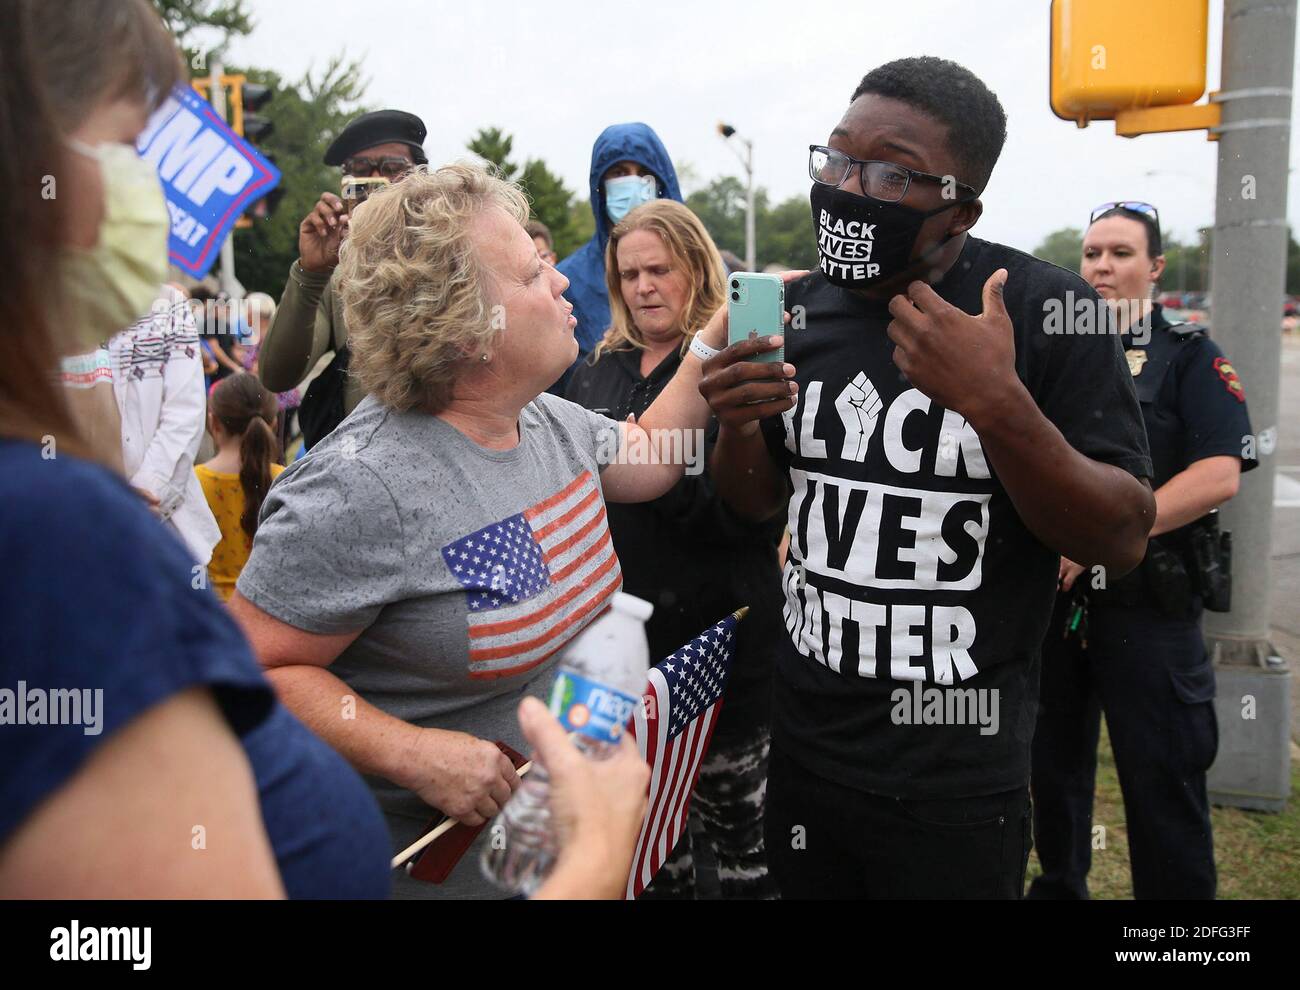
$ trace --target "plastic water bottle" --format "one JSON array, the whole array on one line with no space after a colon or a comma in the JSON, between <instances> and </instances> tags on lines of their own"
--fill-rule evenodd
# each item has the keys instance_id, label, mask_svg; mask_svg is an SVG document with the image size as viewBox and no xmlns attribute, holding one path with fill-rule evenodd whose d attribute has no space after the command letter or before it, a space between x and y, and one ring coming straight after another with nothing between
<instances>
[{"instance_id":1,"label":"plastic water bottle","mask_svg":"<svg viewBox=\"0 0 1300 990\"><path fill-rule=\"evenodd\" d=\"M593 759L609 758L617 748L625 727L642 698L649 664L649 651L644 625L654 610L652 604L621 592L616 594L610 610L571 641L563 652L550 698L550 709L569 733L578 748ZM543 767L536 761L490 828L490 835L481 862L486 876L502 888L527 895L535 891L550 872L559 854L558 838L552 826L549 799L549 777Z\"/></svg>"}]
</instances>

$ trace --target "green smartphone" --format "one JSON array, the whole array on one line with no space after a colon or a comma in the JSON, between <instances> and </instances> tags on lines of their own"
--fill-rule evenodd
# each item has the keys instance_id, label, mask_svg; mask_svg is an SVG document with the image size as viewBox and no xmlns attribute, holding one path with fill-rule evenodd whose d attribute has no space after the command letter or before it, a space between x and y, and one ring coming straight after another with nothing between
<instances>
[{"instance_id":1,"label":"green smartphone","mask_svg":"<svg viewBox=\"0 0 1300 990\"><path fill-rule=\"evenodd\" d=\"M728 343L732 344L749 339L751 332L756 332L761 337L784 334L783 316L784 312L784 282L780 276L772 274L737 272L727 277L728 306ZM747 360L766 362L784 362L784 346L753 356Z\"/></svg>"}]
</instances>

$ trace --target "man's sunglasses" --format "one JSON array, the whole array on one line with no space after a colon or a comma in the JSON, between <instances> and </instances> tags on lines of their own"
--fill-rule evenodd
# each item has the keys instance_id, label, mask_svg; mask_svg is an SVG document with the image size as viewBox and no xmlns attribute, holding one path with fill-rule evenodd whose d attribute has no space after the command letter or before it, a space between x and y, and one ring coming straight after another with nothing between
<instances>
[{"instance_id":1,"label":"man's sunglasses","mask_svg":"<svg viewBox=\"0 0 1300 990\"><path fill-rule=\"evenodd\" d=\"M975 189L950 177L921 172L891 163L880 161L860 160L825 146L809 145L809 176L817 183L838 188L855 164L859 166L859 183L864 195L887 202L898 202L904 197L914 179L952 185L968 191L972 197L978 194Z\"/></svg>"},{"instance_id":2,"label":"man's sunglasses","mask_svg":"<svg viewBox=\"0 0 1300 990\"><path fill-rule=\"evenodd\" d=\"M397 157L389 157L378 159L355 156L345 160L342 165L343 174L356 178L369 177L377 174L389 179L396 179L412 168L414 163L409 159Z\"/></svg>"},{"instance_id":3,"label":"man's sunglasses","mask_svg":"<svg viewBox=\"0 0 1300 990\"><path fill-rule=\"evenodd\" d=\"M1138 201L1117 201L1102 204L1094 208L1091 213L1089 223L1092 223L1111 210L1119 209L1147 216L1159 226L1159 217L1157 209L1149 203Z\"/></svg>"}]
</instances>

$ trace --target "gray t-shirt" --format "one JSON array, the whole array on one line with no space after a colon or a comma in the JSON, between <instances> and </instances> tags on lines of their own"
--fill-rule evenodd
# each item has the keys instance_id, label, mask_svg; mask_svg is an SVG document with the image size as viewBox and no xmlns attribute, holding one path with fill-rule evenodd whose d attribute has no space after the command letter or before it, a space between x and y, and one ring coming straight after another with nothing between
<instances>
[{"instance_id":1,"label":"gray t-shirt","mask_svg":"<svg viewBox=\"0 0 1300 990\"><path fill-rule=\"evenodd\" d=\"M297 628L318 634L365 630L329 667L367 702L414 725L465 732L490 741L500 740L527 754L515 711L523 695L546 696L560 649L604 609L621 585L621 572L608 531L596 455L617 451L617 423L546 393L521 410L519 444L509 452L483 449L441 419L419 412L395 413L368 396L336 430L278 478L265 501L252 554L236 585L242 595L262 610ZM481 875L477 857L490 832L487 828L441 886L415 881L395 871L395 897L501 897ZM381 778L367 777L392 831L395 852L415 839L435 812L415 795Z\"/></svg>"}]
</instances>

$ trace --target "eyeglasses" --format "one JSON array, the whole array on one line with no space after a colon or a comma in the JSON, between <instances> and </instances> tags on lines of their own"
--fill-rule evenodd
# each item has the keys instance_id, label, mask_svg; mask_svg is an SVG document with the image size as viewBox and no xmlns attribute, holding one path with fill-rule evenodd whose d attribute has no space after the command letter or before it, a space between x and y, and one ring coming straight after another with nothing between
<instances>
[{"instance_id":1,"label":"eyeglasses","mask_svg":"<svg viewBox=\"0 0 1300 990\"><path fill-rule=\"evenodd\" d=\"M342 165L343 174L353 177L368 177L377 174L389 179L396 179L412 168L414 163L409 159L397 157L389 157L377 159L355 156L345 160Z\"/></svg>"},{"instance_id":2,"label":"eyeglasses","mask_svg":"<svg viewBox=\"0 0 1300 990\"><path fill-rule=\"evenodd\" d=\"M952 185L967 190L973 196L978 194L973 187L957 181L950 176L942 176L926 173L883 161L860 160L825 146L809 145L809 176L817 183L838 188L854 166L859 166L859 183L864 195L887 202L898 202L905 196L913 179Z\"/></svg>"},{"instance_id":3,"label":"eyeglasses","mask_svg":"<svg viewBox=\"0 0 1300 990\"><path fill-rule=\"evenodd\" d=\"M1159 226L1159 217L1157 209L1149 203L1137 201L1116 201L1102 204L1094 208L1091 213L1089 223L1093 223L1103 215L1111 210L1120 209L1141 214L1150 218Z\"/></svg>"}]
</instances>

